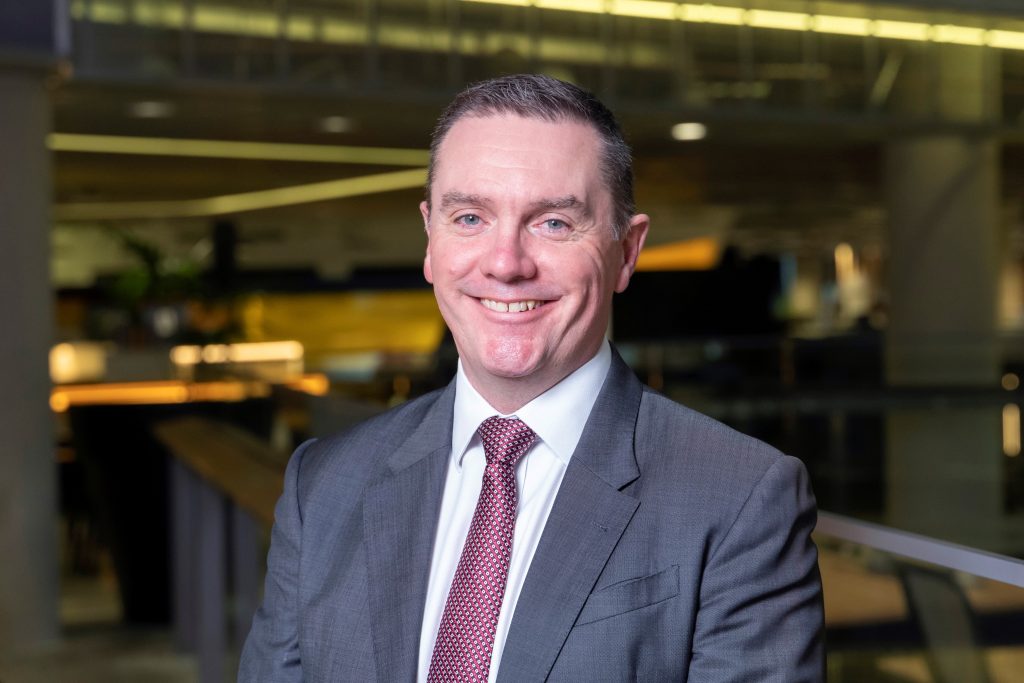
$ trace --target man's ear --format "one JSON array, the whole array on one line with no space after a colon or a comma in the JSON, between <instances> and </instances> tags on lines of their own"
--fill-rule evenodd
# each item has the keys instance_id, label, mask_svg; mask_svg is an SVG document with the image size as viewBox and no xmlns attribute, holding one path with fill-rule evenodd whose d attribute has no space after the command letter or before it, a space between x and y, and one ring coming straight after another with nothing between
<instances>
[{"instance_id":1,"label":"man's ear","mask_svg":"<svg viewBox=\"0 0 1024 683\"><path fill-rule=\"evenodd\" d=\"M616 284L615 291L619 293L625 290L635 269L640 252L645 242L649 227L650 220L647 214L637 214L631 218L626 235L622 238L623 260Z\"/></svg>"},{"instance_id":2,"label":"man's ear","mask_svg":"<svg viewBox=\"0 0 1024 683\"><path fill-rule=\"evenodd\" d=\"M429 237L429 228L430 210L430 206L428 202L424 200L420 202L419 207L423 220L424 224L424 228L427 232Z\"/></svg>"},{"instance_id":3,"label":"man's ear","mask_svg":"<svg viewBox=\"0 0 1024 683\"><path fill-rule=\"evenodd\" d=\"M419 207L424 223L424 229L427 235L427 242L426 251L424 259L423 271L425 279L428 283L433 284L432 270L430 260L430 209L427 201L421 201Z\"/></svg>"}]
</instances>

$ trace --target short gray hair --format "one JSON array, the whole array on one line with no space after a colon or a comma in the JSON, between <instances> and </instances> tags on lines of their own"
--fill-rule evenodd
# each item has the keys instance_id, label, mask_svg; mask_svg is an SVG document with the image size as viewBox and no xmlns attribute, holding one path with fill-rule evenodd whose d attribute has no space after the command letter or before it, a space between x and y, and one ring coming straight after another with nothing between
<instances>
[{"instance_id":1,"label":"short gray hair","mask_svg":"<svg viewBox=\"0 0 1024 683\"><path fill-rule=\"evenodd\" d=\"M471 85L459 93L440 116L432 134L426 193L428 207L440 146L454 124L463 117L480 117L509 114L555 122L574 121L592 126L601 138L603 145L601 161L603 175L612 196L614 224L611 228L616 238L621 239L625 234L635 209L631 152L611 111L591 93L575 85L546 76L534 74L518 74L491 79Z\"/></svg>"}]
</instances>

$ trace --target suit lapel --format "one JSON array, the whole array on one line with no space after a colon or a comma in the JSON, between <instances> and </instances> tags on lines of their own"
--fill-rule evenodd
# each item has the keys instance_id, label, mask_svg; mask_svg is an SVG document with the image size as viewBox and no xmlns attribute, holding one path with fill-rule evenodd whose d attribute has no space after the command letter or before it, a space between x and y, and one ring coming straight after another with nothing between
<instances>
[{"instance_id":1,"label":"suit lapel","mask_svg":"<svg viewBox=\"0 0 1024 683\"><path fill-rule=\"evenodd\" d=\"M619 490L640 476L632 447L642 386L614 350L612 366L564 477L523 586L506 641L499 670L498 682L545 680L570 630L620 537L639 505L638 500Z\"/></svg>"},{"instance_id":2,"label":"suit lapel","mask_svg":"<svg viewBox=\"0 0 1024 683\"><path fill-rule=\"evenodd\" d=\"M368 597L373 641L379 680L415 680L422 618L434 538L451 446L452 416L455 386L452 381L403 445L388 460L388 471L381 481L369 487L364 499L364 543L366 548L368 571Z\"/></svg>"}]
</instances>

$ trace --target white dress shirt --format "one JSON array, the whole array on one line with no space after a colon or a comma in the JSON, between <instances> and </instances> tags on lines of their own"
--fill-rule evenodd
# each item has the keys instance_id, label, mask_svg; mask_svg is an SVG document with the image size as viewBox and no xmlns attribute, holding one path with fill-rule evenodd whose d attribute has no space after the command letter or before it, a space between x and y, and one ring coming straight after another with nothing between
<instances>
[{"instance_id":1,"label":"white dress shirt","mask_svg":"<svg viewBox=\"0 0 1024 683\"><path fill-rule=\"evenodd\" d=\"M515 412L539 437L516 465L518 501L510 564L505 591L497 625L489 673L489 682L495 681L506 637L521 589L565 472L611 364L611 350L605 341L594 357L559 383ZM457 374L451 452L433 551L420 640L418 681L426 683L434 645L447 597L478 500L486 459L477 429L486 418L500 414L471 385L460 363Z\"/></svg>"}]
</instances>

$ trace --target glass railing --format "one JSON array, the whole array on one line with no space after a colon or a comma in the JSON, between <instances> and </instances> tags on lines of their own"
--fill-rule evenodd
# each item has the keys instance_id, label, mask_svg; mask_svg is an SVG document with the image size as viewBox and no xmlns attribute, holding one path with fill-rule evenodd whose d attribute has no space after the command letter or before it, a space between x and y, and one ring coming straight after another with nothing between
<instances>
[{"instance_id":1,"label":"glass railing","mask_svg":"<svg viewBox=\"0 0 1024 683\"><path fill-rule=\"evenodd\" d=\"M816 534L825 596L829 683L897 682L902 683L1013 683L1020 680L1024 669L1024 562L826 513L821 516Z\"/></svg>"}]
</instances>

